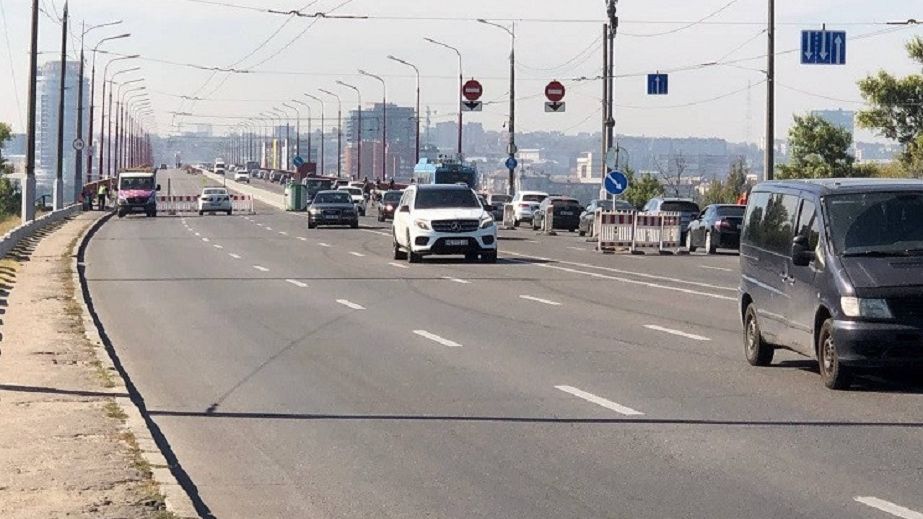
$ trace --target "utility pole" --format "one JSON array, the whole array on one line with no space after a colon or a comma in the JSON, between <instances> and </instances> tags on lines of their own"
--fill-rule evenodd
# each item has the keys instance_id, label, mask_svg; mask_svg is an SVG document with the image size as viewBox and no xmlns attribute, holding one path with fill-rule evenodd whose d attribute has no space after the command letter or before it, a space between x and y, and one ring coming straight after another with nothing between
<instances>
[{"instance_id":1,"label":"utility pole","mask_svg":"<svg viewBox=\"0 0 923 519\"><path fill-rule=\"evenodd\" d=\"M83 141L83 89L85 61L84 58L84 40L86 32L85 25L83 21L81 28L81 49L79 59L79 67L77 109L77 125L76 138ZM75 178L73 198L74 202L78 201L83 190L82 186L83 182L83 146L80 146L75 152Z\"/></svg>"},{"instance_id":2,"label":"utility pole","mask_svg":"<svg viewBox=\"0 0 923 519\"><path fill-rule=\"evenodd\" d=\"M606 139L607 151L613 147L615 134L614 129L615 125L614 114L614 42L618 27L619 20L617 14L617 0L609 0L607 11L609 22L608 53L608 59L606 79L607 87L607 118L606 122L607 132Z\"/></svg>"},{"instance_id":3,"label":"utility pole","mask_svg":"<svg viewBox=\"0 0 923 519\"><path fill-rule=\"evenodd\" d=\"M768 0L768 20L767 77L766 122L766 129L764 159L764 174L765 180L772 180L774 177L774 114L775 110L774 93L775 59L775 15L774 0Z\"/></svg>"},{"instance_id":4,"label":"utility pole","mask_svg":"<svg viewBox=\"0 0 923 519\"><path fill-rule=\"evenodd\" d=\"M39 4L38 0L33 0L32 5L29 82L28 106L26 176L22 189L21 208L21 219L23 223L33 221L35 217L35 199L36 181L35 177L36 147L36 99L38 40L38 30Z\"/></svg>"},{"instance_id":5,"label":"utility pole","mask_svg":"<svg viewBox=\"0 0 923 519\"><path fill-rule=\"evenodd\" d=\"M63 175L64 145L63 147L65 108L65 92L67 56L67 45L68 5L66 1L63 10L60 74L58 114L57 143L56 172L55 181L53 191L53 206L54 210L58 210L63 209L64 192Z\"/></svg>"},{"instance_id":6,"label":"utility pole","mask_svg":"<svg viewBox=\"0 0 923 519\"><path fill-rule=\"evenodd\" d=\"M602 73L602 100L601 143L600 165L601 173L601 185L604 183L606 175L608 174L606 162L606 158L608 151L607 127L608 115L608 43L609 33L608 24L603 24L603 43L602 48L603 52Z\"/></svg>"}]
</instances>

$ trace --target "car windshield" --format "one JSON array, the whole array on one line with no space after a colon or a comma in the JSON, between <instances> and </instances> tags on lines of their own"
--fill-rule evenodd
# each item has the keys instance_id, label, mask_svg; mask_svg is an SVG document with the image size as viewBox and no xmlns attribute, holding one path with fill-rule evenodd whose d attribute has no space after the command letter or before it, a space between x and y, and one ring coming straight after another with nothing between
<instances>
[{"instance_id":1,"label":"car windshield","mask_svg":"<svg viewBox=\"0 0 923 519\"><path fill-rule=\"evenodd\" d=\"M415 201L415 209L456 208L479 208L482 206L472 191L463 189L425 189L418 191Z\"/></svg>"},{"instance_id":2,"label":"car windshield","mask_svg":"<svg viewBox=\"0 0 923 519\"><path fill-rule=\"evenodd\" d=\"M227 191L223 189L219 188L215 188L217 189L207 189L203 190L203 195L227 195Z\"/></svg>"},{"instance_id":3,"label":"car windshield","mask_svg":"<svg viewBox=\"0 0 923 519\"><path fill-rule=\"evenodd\" d=\"M718 206L716 212L718 217L738 217L742 218L744 216L746 208L745 206Z\"/></svg>"},{"instance_id":4,"label":"car windshield","mask_svg":"<svg viewBox=\"0 0 923 519\"><path fill-rule=\"evenodd\" d=\"M552 201L552 204L557 207L575 207L580 206L579 201L571 199L560 199Z\"/></svg>"},{"instance_id":5,"label":"car windshield","mask_svg":"<svg viewBox=\"0 0 923 519\"><path fill-rule=\"evenodd\" d=\"M337 192L335 193L321 193L317 194L314 200L314 204L352 204L352 198L348 193L342 192Z\"/></svg>"},{"instance_id":6,"label":"car windshield","mask_svg":"<svg viewBox=\"0 0 923 519\"><path fill-rule=\"evenodd\" d=\"M386 203L395 203L399 202L402 196L402 192L389 192L384 195L383 200Z\"/></svg>"},{"instance_id":7,"label":"car windshield","mask_svg":"<svg viewBox=\"0 0 923 519\"><path fill-rule=\"evenodd\" d=\"M362 195L362 190L359 188L341 188L340 191L343 191L348 193L351 195Z\"/></svg>"},{"instance_id":8,"label":"car windshield","mask_svg":"<svg viewBox=\"0 0 923 519\"><path fill-rule=\"evenodd\" d=\"M491 199L494 204L502 204L509 203L512 199L512 197L508 195L493 195L492 194Z\"/></svg>"},{"instance_id":9,"label":"car windshield","mask_svg":"<svg viewBox=\"0 0 923 519\"><path fill-rule=\"evenodd\" d=\"M527 202L542 202L546 197L545 195L533 194L526 194L522 196L522 201Z\"/></svg>"},{"instance_id":10,"label":"car windshield","mask_svg":"<svg viewBox=\"0 0 923 519\"><path fill-rule=\"evenodd\" d=\"M154 187L154 179L151 177L131 177L127 178L122 178L120 184L120 190L152 190Z\"/></svg>"},{"instance_id":11,"label":"car windshield","mask_svg":"<svg viewBox=\"0 0 923 519\"><path fill-rule=\"evenodd\" d=\"M696 213L700 212L700 208L694 202L678 201L666 201L661 204L660 210L664 212L673 212Z\"/></svg>"},{"instance_id":12,"label":"car windshield","mask_svg":"<svg viewBox=\"0 0 923 519\"><path fill-rule=\"evenodd\" d=\"M873 255L900 255L923 254L923 192L876 192L827 196L824 200L829 221L829 229L834 248L838 253L848 256Z\"/></svg>"}]
</instances>

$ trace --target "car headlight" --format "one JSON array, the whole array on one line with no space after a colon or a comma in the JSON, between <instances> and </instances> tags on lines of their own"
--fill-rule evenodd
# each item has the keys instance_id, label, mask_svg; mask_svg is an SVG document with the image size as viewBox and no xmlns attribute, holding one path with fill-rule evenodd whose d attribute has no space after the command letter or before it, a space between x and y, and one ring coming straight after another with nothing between
<instances>
[{"instance_id":1,"label":"car headlight","mask_svg":"<svg viewBox=\"0 0 923 519\"><path fill-rule=\"evenodd\" d=\"M421 219L418 219L414 221L414 223L419 229L426 230L431 230L431 227L429 222L425 220Z\"/></svg>"},{"instance_id":2,"label":"car headlight","mask_svg":"<svg viewBox=\"0 0 923 519\"><path fill-rule=\"evenodd\" d=\"M891 319L893 316L885 299L865 299L853 297L841 297L841 307L845 315L849 317L858 317L878 319Z\"/></svg>"},{"instance_id":3,"label":"car headlight","mask_svg":"<svg viewBox=\"0 0 923 519\"><path fill-rule=\"evenodd\" d=\"M394 206L390 204L386 205L386 210L391 211L395 210L394 209Z\"/></svg>"},{"instance_id":4,"label":"car headlight","mask_svg":"<svg viewBox=\"0 0 923 519\"><path fill-rule=\"evenodd\" d=\"M480 221L480 229L486 229L491 227L495 225L493 217L489 215L483 215Z\"/></svg>"},{"instance_id":5,"label":"car headlight","mask_svg":"<svg viewBox=\"0 0 923 519\"><path fill-rule=\"evenodd\" d=\"M310 214L315 215L321 212L320 209L311 207L309 210L308 210Z\"/></svg>"}]
</instances>

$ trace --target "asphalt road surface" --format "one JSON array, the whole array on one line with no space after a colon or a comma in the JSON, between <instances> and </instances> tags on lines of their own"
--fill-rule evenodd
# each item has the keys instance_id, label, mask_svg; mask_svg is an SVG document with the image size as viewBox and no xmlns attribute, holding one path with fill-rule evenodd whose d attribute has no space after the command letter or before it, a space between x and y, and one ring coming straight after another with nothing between
<instances>
[{"instance_id":1,"label":"asphalt road surface","mask_svg":"<svg viewBox=\"0 0 923 519\"><path fill-rule=\"evenodd\" d=\"M102 322L152 414L213 515L224 518L282 517L633 518L922 518L923 507L923 384L906 377L863 378L852 392L825 390L813 361L781 351L770 368L752 368L745 362L736 308L737 256L601 256L577 235L539 236L526 229L501 233L499 263L493 266L440 258L416 265L392 261L390 228L365 217L362 228L308 230L305 215L284 213L258 205L257 215L113 218L92 240L87 257L88 283ZM170 171L173 194L198 193L202 178Z\"/></svg>"}]
</instances>

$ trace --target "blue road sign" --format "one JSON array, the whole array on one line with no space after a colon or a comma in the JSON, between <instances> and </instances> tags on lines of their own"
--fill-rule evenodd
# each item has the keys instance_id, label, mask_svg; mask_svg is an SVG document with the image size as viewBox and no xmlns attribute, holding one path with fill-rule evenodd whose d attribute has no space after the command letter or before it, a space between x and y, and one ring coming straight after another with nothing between
<instances>
[{"instance_id":1,"label":"blue road sign","mask_svg":"<svg viewBox=\"0 0 923 519\"><path fill-rule=\"evenodd\" d=\"M305 164L305 160L300 156L296 155L293 159L292 162L295 167L300 167L304 165Z\"/></svg>"},{"instance_id":2,"label":"blue road sign","mask_svg":"<svg viewBox=\"0 0 923 519\"><path fill-rule=\"evenodd\" d=\"M831 31L821 30L819 31L802 31L801 64L846 65L846 31Z\"/></svg>"},{"instance_id":3,"label":"blue road sign","mask_svg":"<svg viewBox=\"0 0 923 519\"><path fill-rule=\"evenodd\" d=\"M669 80L667 74L657 74L648 74L647 91L648 95L668 95L668 86Z\"/></svg>"},{"instance_id":4,"label":"blue road sign","mask_svg":"<svg viewBox=\"0 0 923 519\"><path fill-rule=\"evenodd\" d=\"M618 171L610 171L604 181L604 186L607 192L613 195L620 195L628 189L629 185L629 181L626 175Z\"/></svg>"},{"instance_id":5,"label":"blue road sign","mask_svg":"<svg viewBox=\"0 0 923 519\"><path fill-rule=\"evenodd\" d=\"M515 157L508 157L505 163L505 167L508 169L514 169L518 166L518 162Z\"/></svg>"}]
</instances>

